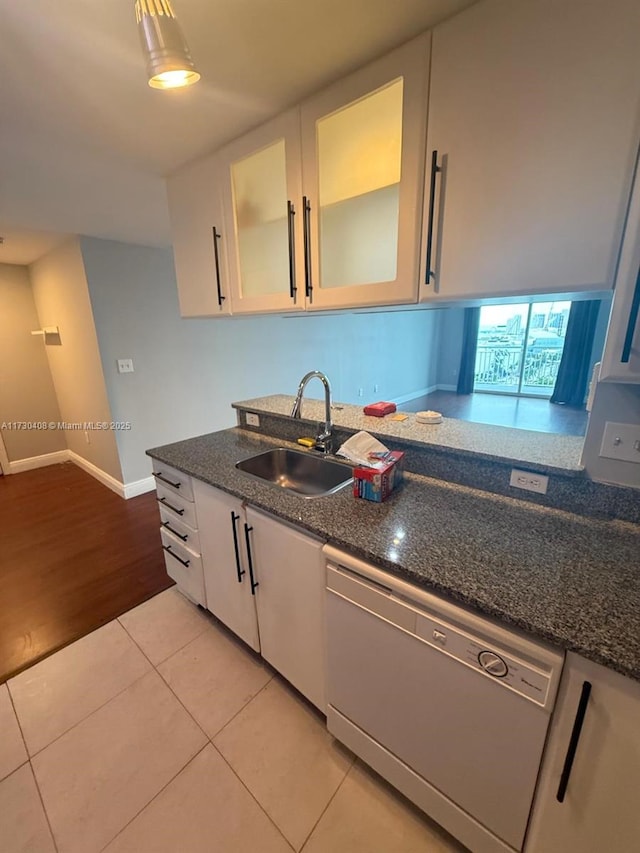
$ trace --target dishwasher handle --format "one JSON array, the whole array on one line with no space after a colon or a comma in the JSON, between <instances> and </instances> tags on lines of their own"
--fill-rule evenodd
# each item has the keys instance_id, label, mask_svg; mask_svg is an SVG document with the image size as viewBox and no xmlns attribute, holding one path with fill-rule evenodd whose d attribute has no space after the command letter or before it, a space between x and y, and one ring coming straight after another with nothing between
<instances>
[{"instance_id":1,"label":"dishwasher handle","mask_svg":"<svg viewBox=\"0 0 640 853\"><path fill-rule=\"evenodd\" d=\"M407 602L400 601L394 596L392 587L385 585L383 579L373 578L361 573L356 569L340 563L327 563L327 588L329 593L341 597L357 607L362 608L411 633L415 633L416 625L416 610Z\"/></svg>"},{"instance_id":2,"label":"dishwasher handle","mask_svg":"<svg viewBox=\"0 0 640 853\"><path fill-rule=\"evenodd\" d=\"M359 582L387 595L391 595L393 591L391 588L371 578L366 576L351 568L349 568L339 563L337 566L331 566L337 571L346 575L354 578Z\"/></svg>"}]
</instances>

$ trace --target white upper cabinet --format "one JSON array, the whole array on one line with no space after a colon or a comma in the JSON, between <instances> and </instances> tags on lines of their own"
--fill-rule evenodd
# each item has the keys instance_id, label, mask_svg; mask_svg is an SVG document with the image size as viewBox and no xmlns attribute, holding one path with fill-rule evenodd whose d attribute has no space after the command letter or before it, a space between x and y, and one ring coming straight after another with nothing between
<instances>
[{"instance_id":1,"label":"white upper cabinet","mask_svg":"<svg viewBox=\"0 0 640 853\"><path fill-rule=\"evenodd\" d=\"M433 32L420 300L595 290L612 288L640 130L640 63L639 59L640 3L636 0L485 0L437 27ZM434 151L439 171L431 172Z\"/></svg>"},{"instance_id":2,"label":"white upper cabinet","mask_svg":"<svg viewBox=\"0 0 640 853\"><path fill-rule=\"evenodd\" d=\"M300 124L299 112L297 108L282 115L235 141L220 152L225 172L223 187L225 227L229 242L228 254L233 308L234 313L300 310L305 306L302 262L303 258L301 195Z\"/></svg>"},{"instance_id":3,"label":"white upper cabinet","mask_svg":"<svg viewBox=\"0 0 640 853\"><path fill-rule=\"evenodd\" d=\"M640 383L640 171L637 169L635 182L615 284L615 290L608 332L599 376L601 380L615 381L629 383Z\"/></svg>"},{"instance_id":4,"label":"white upper cabinet","mask_svg":"<svg viewBox=\"0 0 640 853\"><path fill-rule=\"evenodd\" d=\"M219 158L215 154L183 168L168 179L167 186L171 222L174 259L178 288L180 312L183 317L211 317L229 315L231 307L226 259L226 246L223 225L222 200L220 190L222 175Z\"/></svg>"},{"instance_id":5,"label":"white upper cabinet","mask_svg":"<svg viewBox=\"0 0 640 853\"><path fill-rule=\"evenodd\" d=\"M304 276L307 309L331 308L415 302L417 295L421 205L424 159L430 34L425 34L325 90L302 105L303 198Z\"/></svg>"}]
</instances>

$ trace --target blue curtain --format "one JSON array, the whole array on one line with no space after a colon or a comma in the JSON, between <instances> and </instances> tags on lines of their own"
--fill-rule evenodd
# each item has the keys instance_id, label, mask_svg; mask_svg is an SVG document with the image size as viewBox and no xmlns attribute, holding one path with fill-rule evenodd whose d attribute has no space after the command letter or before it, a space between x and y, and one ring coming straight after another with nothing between
<instances>
[{"instance_id":1,"label":"blue curtain","mask_svg":"<svg viewBox=\"0 0 640 853\"><path fill-rule=\"evenodd\" d=\"M457 394L472 394L474 387L475 364L480 316L480 307L464 308L463 342L457 388Z\"/></svg>"},{"instance_id":2,"label":"blue curtain","mask_svg":"<svg viewBox=\"0 0 640 853\"><path fill-rule=\"evenodd\" d=\"M594 337L601 301L596 300L572 302L567 325L567 330L563 352L553 393L549 402L580 408L584 406Z\"/></svg>"}]
</instances>

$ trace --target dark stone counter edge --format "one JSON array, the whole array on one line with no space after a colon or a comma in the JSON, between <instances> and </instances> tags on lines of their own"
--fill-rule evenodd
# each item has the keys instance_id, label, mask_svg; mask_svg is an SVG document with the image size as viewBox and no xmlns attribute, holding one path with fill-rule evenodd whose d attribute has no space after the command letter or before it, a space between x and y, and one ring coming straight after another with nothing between
<instances>
[{"instance_id":1,"label":"dark stone counter edge","mask_svg":"<svg viewBox=\"0 0 640 853\"><path fill-rule=\"evenodd\" d=\"M479 602L459 589L432 582L406 569L340 537L333 536L325 529L305 522L254 496L247 496L246 490L221 484L215 477L204 476L199 470L196 475L190 467L177 464L171 456L164 453L165 446L147 450L145 454L186 474L247 502L251 506L278 518L296 528L305 530L323 541L347 552L417 586L470 608L476 612L495 619L504 624L521 630L537 639L551 643L564 651L571 651L617 672L640 682L640 668L627 667L616 658L602 653L591 647L586 647L550 632L524 620L513 618L509 612ZM166 447L175 447L183 442L177 442ZM407 474L418 479L420 475Z\"/></svg>"}]
</instances>

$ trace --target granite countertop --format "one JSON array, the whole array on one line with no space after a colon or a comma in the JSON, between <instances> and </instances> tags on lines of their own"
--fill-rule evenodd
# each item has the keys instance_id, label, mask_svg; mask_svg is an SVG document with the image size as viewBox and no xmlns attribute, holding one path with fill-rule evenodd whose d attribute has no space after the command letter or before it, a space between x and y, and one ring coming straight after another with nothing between
<instances>
[{"instance_id":1,"label":"granite countertop","mask_svg":"<svg viewBox=\"0 0 640 853\"><path fill-rule=\"evenodd\" d=\"M441 424L427 425L418 423L413 412L406 421L392 421L389 417L379 418L364 415L360 406L334 402L332 406L333 425L356 431L364 430L381 437L391 436L408 443L437 450L451 451L476 457L510 464L533 465L548 472L575 476L584 473L580 462L584 440L581 436L558 435L522 429L476 423L444 417ZM295 397L288 395L272 395L234 403L234 408L266 413L289 418ZM302 418L311 421L324 421L325 415L324 401L304 398L302 406Z\"/></svg>"},{"instance_id":2,"label":"granite countertop","mask_svg":"<svg viewBox=\"0 0 640 853\"><path fill-rule=\"evenodd\" d=\"M296 446L236 427L149 450L148 455L249 502L405 579L554 644L640 680L640 527L626 522L596 520L406 472L404 482L383 505L354 498L349 487L329 497L306 499L241 474L235 467L235 462L275 446Z\"/></svg>"}]
</instances>

